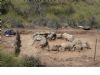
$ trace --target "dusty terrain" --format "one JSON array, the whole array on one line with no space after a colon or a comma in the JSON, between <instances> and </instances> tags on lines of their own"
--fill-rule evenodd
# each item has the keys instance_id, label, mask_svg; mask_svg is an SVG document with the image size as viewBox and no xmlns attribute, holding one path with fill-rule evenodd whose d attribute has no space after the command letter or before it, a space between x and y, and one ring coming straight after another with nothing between
<instances>
[{"instance_id":1,"label":"dusty terrain","mask_svg":"<svg viewBox=\"0 0 100 75\"><path fill-rule=\"evenodd\" d=\"M80 52L75 51L73 52L66 51L62 52L54 51L50 51L50 52L45 49L36 48L33 44L32 46L32 36L33 32L42 31L44 31L43 29L39 30L39 29L37 30L32 30L30 33L26 34L21 34L22 45L21 50L20 56L22 55L26 55L33 56L40 59L41 62L47 66L52 67L66 67L66 66L70 67L72 66L79 67L88 66L86 67L91 66L98 66L99 68L100 64L100 49L99 51L100 47L100 31L98 30L92 30L88 31L71 29L70 30L66 29L59 30L56 32L61 32L59 33L66 32L72 34L76 36L76 38L78 38L82 40L85 40L89 42L91 47L91 50L84 50ZM3 36L3 41L2 46L6 51L7 52L14 52L13 45L15 37L7 37ZM96 60L94 63L93 59L94 55L95 45L96 38L98 39L97 48ZM62 40L58 39L60 40L50 41L49 44L53 44L57 43L58 44L62 42L65 42L65 40ZM48 29L46 30L45 31L53 31Z\"/></svg>"}]
</instances>

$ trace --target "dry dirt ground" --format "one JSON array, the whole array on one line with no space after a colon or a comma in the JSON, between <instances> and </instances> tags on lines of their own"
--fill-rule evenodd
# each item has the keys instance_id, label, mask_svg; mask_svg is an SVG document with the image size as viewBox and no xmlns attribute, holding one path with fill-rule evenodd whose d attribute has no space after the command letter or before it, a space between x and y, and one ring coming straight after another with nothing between
<instances>
[{"instance_id":1,"label":"dry dirt ground","mask_svg":"<svg viewBox=\"0 0 100 75\"><path fill-rule=\"evenodd\" d=\"M64 33L62 32L66 32L72 34L76 36L76 38L78 38L82 40L85 40L89 42L91 47L91 50L84 50L80 52L75 51L73 52L65 51L61 52L55 51L50 51L50 52L45 49L36 48L33 44L32 46L32 36L33 32L41 31L45 31L41 29L42 30L37 29L39 30L32 30L31 33L25 34L21 34L22 45L21 50L20 56L24 55L33 56L40 59L41 63L49 67L74 67L72 66L77 67L86 67L84 66L88 67L95 66L99 67L100 65L100 49L99 51L100 47L100 31L98 30L92 30L88 31L71 29L70 30L66 29L59 30L56 32ZM14 42L15 37L7 37L3 36L3 41L2 46L6 51L7 52L14 52L13 44ZM96 60L94 63L93 59L94 55L95 45L96 38L98 39L97 48ZM64 40L62 40L58 39L60 40L50 41L49 44L55 44L55 43L59 44L66 41ZM48 30L44 30L47 31L54 31L52 30L46 29Z\"/></svg>"}]
</instances>

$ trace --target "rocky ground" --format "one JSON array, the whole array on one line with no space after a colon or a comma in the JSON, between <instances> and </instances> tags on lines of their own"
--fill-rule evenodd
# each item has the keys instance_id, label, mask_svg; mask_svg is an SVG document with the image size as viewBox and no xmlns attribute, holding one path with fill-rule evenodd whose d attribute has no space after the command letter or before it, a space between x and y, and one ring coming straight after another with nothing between
<instances>
[{"instance_id":1,"label":"rocky ground","mask_svg":"<svg viewBox=\"0 0 100 75\"><path fill-rule=\"evenodd\" d=\"M88 41L90 43L91 49L92 50L84 50L80 52L76 51L72 52L71 50L70 52L68 51L61 52L55 51L50 51L50 52L45 49L37 48L33 45L32 44L32 36L33 32L42 31L43 31L45 30L40 29L42 30L32 30L32 32L27 34L21 34L22 45L21 50L20 56L23 55L33 56L39 58L42 63L50 67L59 67L57 66L64 67L68 66L72 67L71 66L81 67L85 66L83 67L88 66L100 66L100 49L99 51L100 47L100 31L94 30L87 31L81 30L71 30L73 29L69 30L63 29L64 30L60 30L56 31L61 33L64 32L65 32L75 35L75 37L79 38L79 39ZM3 41L1 47L3 47L4 48L6 52L14 52L13 44L15 39L15 37L7 37L3 36ZM96 38L98 39L97 48L96 60L94 63L93 59L94 55L95 45ZM65 40L59 39L54 41L49 41L50 44L58 44L64 42L65 42ZM45 31L53 31L48 29L46 30Z\"/></svg>"}]
</instances>

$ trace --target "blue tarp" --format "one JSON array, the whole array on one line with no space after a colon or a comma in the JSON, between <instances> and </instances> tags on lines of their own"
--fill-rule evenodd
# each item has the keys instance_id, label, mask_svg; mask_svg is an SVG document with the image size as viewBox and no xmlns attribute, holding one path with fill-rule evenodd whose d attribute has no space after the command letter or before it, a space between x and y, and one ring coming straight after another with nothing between
<instances>
[{"instance_id":1,"label":"blue tarp","mask_svg":"<svg viewBox=\"0 0 100 75\"><path fill-rule=\"evenodd\" d=\"M9 36L17 34L12 30L6 30L4 33L5 37L6 35Z\"/></svg>"}]
</instances>

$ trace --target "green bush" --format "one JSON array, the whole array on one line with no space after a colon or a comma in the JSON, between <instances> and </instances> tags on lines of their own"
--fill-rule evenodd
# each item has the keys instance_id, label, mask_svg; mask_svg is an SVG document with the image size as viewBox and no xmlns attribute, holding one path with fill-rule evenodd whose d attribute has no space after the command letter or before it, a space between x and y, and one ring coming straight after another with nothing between
<instances>
[{"instance_id":1,"label":"green bush","mask_svg":"<svg viewBox=\"0 0 100 75\"><path fill-rule=\"evenodd\" d=\"M19 20L15 19L13 19L10 21L11 27L16 28L24 28L24 27L21 20L17 19Z\"/></svg>"},{"instance_id":2,"label":"green bush","mask_svg":"<svg viewBox=\"0 0 100 75\"><path fill-rule=\"evenodd\" d=\"M0 0L0 10L1 14L6 14L9 10L9 8L11 4L10 0Z\"/></svg>"},{"instance_id":3,"label":"green bush","mask_svg":"<svg viewBox=\"0 0 100 75\"><path fill-rule=\"evenodd\" d=\"M13 67L18 66L17 60L14 56L13 54L9 54L5 53L0 50L0 67Z\"/></svg>"},{"instance_id":4,"label":"green bush","mask_svg":"<svg viewBox=\"0 0 100 75\"><path fill-rule=\"evenodd\" d=\"M23 23L31 24L31 21L33 27L38 25L39 26L46 26L54 28L58 26L59 27L63 26L62 22L63 23L64 22L68 24L72 27L76 27L78 23L80 25L82 24L83 25L84 18L85 20L84 25L91 25L93 23L93 19L95 21L95 20L96 19L97 24L100 20L100 0L58 0L60 1L54 0L42 0L44 1L40 0L19 0L21 1L15 0L11 0L11 2L6 5L10 5L12 7L9 7L5 6L7 10L9 10L6 14L1 16L1 17L5 19L7 17L11 17L8 19L12 20L12 19L16 20L14 22L10 22L8 26L8 24L5 26L9 27L9 25L13 23L13 26L18 27L22 26ZM10 0L3 0L8 2ZM95 19L94 19L92 17L95 16L95 18ZM2 4L4 5L7 3ZM91 17L91 19L89 19L90 17Z\"/></svg>"},{"instance_id":5,"label":"green bush","mask_svg":"<svg viewBox=\"0 0 100 75\"><path fill-rule=\"evenodd\" d=\"M36 58L27 56L19 57L15 57L15 55L11 53L6 53L2 50L0 48L0 67L45 67L46 65L41 64L40 60Z\"/></svg>"},{"instance_id":6,"label":"green bush","mask_svg":"<svg viewBox=\"0 0 100 75\"><path fill-rule=\"evenodd\" d=\"M45 67L45 65L41 64L40 60L35 58L31 56L30 57L28 56L24 56L22 61L21 62L21 66L24 67L43 67L41 66Z\"/></svg>"}]
</instances>

